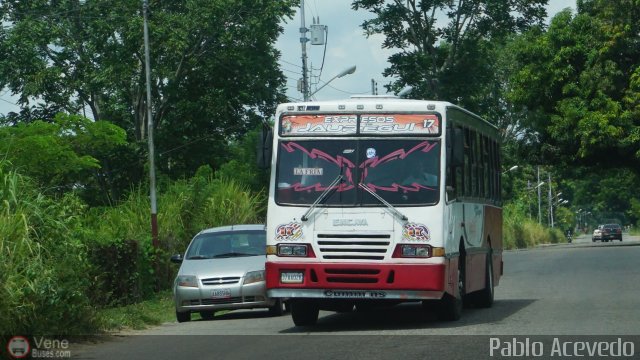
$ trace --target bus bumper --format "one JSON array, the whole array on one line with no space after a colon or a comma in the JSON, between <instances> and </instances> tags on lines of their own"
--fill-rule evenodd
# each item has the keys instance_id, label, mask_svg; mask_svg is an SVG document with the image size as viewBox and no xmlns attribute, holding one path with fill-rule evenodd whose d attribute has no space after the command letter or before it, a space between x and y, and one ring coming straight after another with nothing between
<instances>
[{"instance_id":1,"label":"bus bumper","mask_svg":"<svg viewBox=\"0 0 640 360\"><path fill-rule=\"evenodd\" d=\"M341 263L337 264L281 263L266 262L266 277L268 296L279 298L306 298L404 300L440 299L445 292L446 264L390 264L386 265L378 264L357 264Z\"/></svg>"}]
</instances>

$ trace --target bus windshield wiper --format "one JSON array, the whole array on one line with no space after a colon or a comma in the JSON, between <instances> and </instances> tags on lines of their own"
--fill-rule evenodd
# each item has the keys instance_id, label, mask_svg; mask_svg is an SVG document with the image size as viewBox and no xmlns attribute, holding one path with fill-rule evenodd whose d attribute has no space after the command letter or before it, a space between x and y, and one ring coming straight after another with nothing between
<instances>
[{"instance_id":1,"label":"bus windshield wiper","mask_svg":"<svg viewBox=\"0 0 640 360\"><path fill-rule=\"evenodd\" d=\"M328 198L329 193L330 193L336 190L335 186L343 179L343 175L339 174L336 178L319 196L309 208L301 218L301 221L307 221L309 215L318 204L322 202L327 198Z\"/></svg>"},{"instance_id":2,"label":"bus windshield wiper","mask_svg":"<svg viewBox=\"0 0 640 360\"><path fill-rule=\"evenodd\" d=\"M370 189L365 185L363 183L359 183L359 186L370 194L390 209L390 210L394 215L398 217L403 221L407 221L408 219L407 217L395 208L395 207L380 196Z\"/></svg>"}]
</instances>

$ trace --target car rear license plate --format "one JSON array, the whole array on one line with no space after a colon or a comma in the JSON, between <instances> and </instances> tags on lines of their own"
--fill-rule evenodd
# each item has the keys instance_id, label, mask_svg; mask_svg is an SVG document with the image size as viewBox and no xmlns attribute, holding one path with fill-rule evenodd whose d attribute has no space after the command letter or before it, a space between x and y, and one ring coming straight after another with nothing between
<instances>
[{"instance_id":1,"label":"car rear license plate","mask_svg":"<svg viewBox=\"0 0 640 360\"><path fill-rule=\"evenodd\" d=\"M227 298L231 297L231 293L230 289L226 288L224 289L220 289L212 290L211 298Z\"/></svg>"},{"instance_id":2,"label":"car rear license plate","mask_svg":"<svg viewBox=\"0 0 640 360\"><path fill-rule=\"evenodd\" d=\"M301 283L303 282L304 274L303 272L282 272L281 275L281 283Z\"/></svg>"}]
</instances>

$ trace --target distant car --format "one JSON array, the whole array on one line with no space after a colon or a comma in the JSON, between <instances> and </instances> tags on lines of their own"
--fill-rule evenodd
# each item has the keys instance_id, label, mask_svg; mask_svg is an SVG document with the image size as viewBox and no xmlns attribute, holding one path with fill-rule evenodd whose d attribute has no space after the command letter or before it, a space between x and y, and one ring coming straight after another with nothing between
<instances>
[{"instance_id":1,"label":"distant car","mask_svg":"<svg viewBox=\"0 0 640 360\"><path fill-rule=\"evenodd\" d=\"M268 308L271 315L278 316L284 313L283 299L267 298L266 293L265 275L266 247L266 231L264 225L253 224L227 226L207 229L200 232L193 238L186 251L184 257L179 254L171 256L171 262L181 263L174 285L174 296L177 322L190 321L192 312L198 312L204 320L212 320L216 311L225 310L259 308Z\"/></svg>"},{"instance_id":2,"label":"distant car","mask_svg":"<svg viewBox=\"0 0 640 360\"><path fill-rule=\"evenodd\" d=\"M622 227L618 224L606 224L603 226L602 233L602 241L617 240L622 241Z\"/></svg>"},{"instance_id":3,"label":"distant car","mask_svg":"<svg viewBox=\"0 0 640 360\"><path fill-rule=\"evenodd\" d=\"M597 240L603 241L602 235L602 231L603 225L599 225L596 229L594 229L592 236L592 242L594 242Z\"/></svg>"}]
</instances>

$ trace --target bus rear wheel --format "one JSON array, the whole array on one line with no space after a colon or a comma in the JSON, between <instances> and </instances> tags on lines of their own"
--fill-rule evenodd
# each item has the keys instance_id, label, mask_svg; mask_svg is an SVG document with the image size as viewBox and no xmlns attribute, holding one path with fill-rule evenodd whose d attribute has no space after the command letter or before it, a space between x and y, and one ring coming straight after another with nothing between
<instances>
[{"instance_id":1,"label":"bus rear wheel","mask_svg":"<svg viewBox=\"0 0 640 360\"><path fill-rule=\"evenodd\" d=\"M319 312L319 307L317 303L313 301L309 300L296 300L291 302L291 313L293 321L296 326L303 326L312 325L316 324L318 318Z\"/></svg>"}]
</instances>

